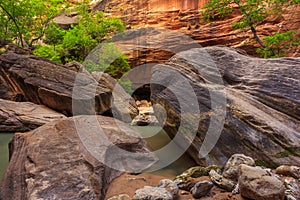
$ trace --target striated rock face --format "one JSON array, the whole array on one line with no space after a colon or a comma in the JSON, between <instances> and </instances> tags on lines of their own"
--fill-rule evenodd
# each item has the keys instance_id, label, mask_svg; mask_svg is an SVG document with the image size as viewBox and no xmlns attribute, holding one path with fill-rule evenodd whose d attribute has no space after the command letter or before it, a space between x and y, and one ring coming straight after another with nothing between
<instances>
[{"instance_id":1,"label":"striated rock face","mask_svg":"<svg viewBox=\"0 0 300 200\"><path fill-rule=\"evenodd\" d=\"M112 118L100 116L79 116L71 118L65 119L49 123L33 131L20 134L15 134L12 144L12 155L10 155L10 163L0 184L0 199L7 200L38 199L103 199L108 185L111 180L122 173L116 169L123 170L132 167L136 170L139 168L143 169L155 161L155 159L146 146L145 141L138 136L137 133L130 129L124 124ZM130 155L128 156L119 153L120 147ZM147 154L147 156L134 157L134 153ZM143 159L146 159L144 163L140 164Z\"/></svg>"},{"instance_id":2,"label":"striated rock face","mask_svg":"<svg viewBox=\"0 0 300 200\"><path fill-rule=\"evenodd\" d=\"M120 0L118 3L125 7L123 7L123 11L127 11L138 9L144 10L157 12L158 11L163 11L184 10L194 10L202 8L202 6L209 0L160 0L162 1L154 0L147 0L139 1L139 2L135 0L133 1ZM121 11L120 7L115 3L117 2L111 1L93 0L92 2L91 0L91 5L94 10L108 10L108 8L113 10L114 11ZM136 6L135 9L131 9L134 8L131 6Z\"/></svg>"},{"instance_id":3,"label":"striated rock face","mask_svg":"<svg viewBox=\"0 0 300 200\"><path fill-rule=\"evenodd\" d=\"M178 31L187 35L203 46L221 45L225 45L229 47L238 48L242 49L252 55L256 55L257 43L254 41L252 32L247 29L244 30L232 28L232 23L238 22L241 18L237 10L232 16L227 19L214 21L210 23L203 22L199 11L208 0L188 1L172 1L166 0L162 1L152 0L147 0L137 1L139 0L127 1L106 0L104 1L96 1L92 9L99 11L103 11L110 15L114 15L119 17L124 21L128 28L151 27L163 27L169 29ZM268 18L262 23L257 26L257 32L259 36L264 36L271 35L277 32L283 32L289 30L296 30L298 35L300 35L300 6L291 6L284 12L279 15ZM134 66L136 62L142 62L146 60L151 60L151 62L155 62L163 57L170 56L173 54L153 49L142 49L129 55ZM288 56L300 56L300 51L299 47L288 49ZM173 40L175 46L180 40Z\"/></svg>"},{"instance_id":4,"label":"striated rock face","mask_svg":"<svg viewBox=\"0 0 300 200\"><path fill-rule=\"evenodd\" d=\"M37 105L33 103L29 102L16 102L0 99L0 132L10 132L27 131L32 130L46 123L56 120L65 118L65 116L46 107L42 105Z\"/></svg>"},{"instance_id":5,"label":"striated rock face","mask_svg":"<svg viewBox=\"0 0 300 200\"><path fill-rule=\"evenodd\" d=\"M3 99L7 99L12 100L14 97L14 93L12 92L7 84L4 79L0 76L0 98Z\"/></svg>"},{"instance_id":6,"label":"striated rock face","mask_svg":"<svg viewBox=\"0 0 300 200\"><path fill-rule=\"evenodd\" d=\"M165 86L151 85L152 101L158 119L161 123L166 120L164 128L177 144L183 147L189 146L188 151L189 155L201 165L216 164L223 166L230 156L237 153L248 155L255 159L257 163L272 166L283 164L289 164L300 165L299 149L300 145L299 130L300 118L300 73L300 58L260 59L241 55L233 49L217 47L198 48L179 53L173 57L165 64L156 65L151 76ZM203 150L202 144L212 145L213 149L205 158L198 152ZM226 95L225 104L222 110L222 93ZM167 119L160 117L160 112L167 112ZM217 82L217 73L219 73L222 81ZM208 129L212 130L205 140ZM216 133L220 125L220 136ZM222 122L222 113L225 113L225 118ZM189 86L194 92L189 92ZM192 99L194 93L197 99ZM199 108L199 114L195 111Z\"/></svg>"},{"instance_id":7,"label":"striated rock face","mask_svg":"<svg viewBox=\"0 0 300 200\"><path fill-rule=\"evenodd\" d=\"M78 73L65 67L62 65L31 55L22 55L11 52L6 52L0 56L0 74L16 93L22 95L25 101L30 101L37 104L42 104L48 107L68 115L73 115L72 104L72 97L76 102L76 106L81 105L75 109L78 109L76 114L88 114L92 113L90 104L95 102L95 112L101 114L111 109L111 93L109 89L103 85L98 85L96 81L89 75L84 73ZM77 91L76 93L72 93L74 88L75 80Z\"/></svg>"},{"instance_id":8,"label":"striated rock face","mask_svg":"<svg viewBox=\"0 0 300 200\"><path fill-rule=\"evenodd\" d=\"M0 82L6 83L0 86L0 95L7 99L9 97L1 95L3 87L3 93L10 94L9 91L19 98L19 101L30 101L37 104L42 104L57 111L61 112L68 116L72 115L87 114L107 114L113 111L114 117L129 123L138 113L138 109L133 99L120 87L112 93L116 80L104 74L99 82L87 72L81 64L73 62L62 65L55 63L46 59L40 58L27 54L19 54L14 51L8 51L0 56Z\"/></svg>"}]
</instances>

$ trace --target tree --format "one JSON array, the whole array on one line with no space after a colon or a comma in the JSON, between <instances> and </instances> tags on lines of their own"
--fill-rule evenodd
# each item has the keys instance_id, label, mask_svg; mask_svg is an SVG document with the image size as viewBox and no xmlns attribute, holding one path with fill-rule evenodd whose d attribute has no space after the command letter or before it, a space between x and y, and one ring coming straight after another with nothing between
<instances>
[{"instance_id":1,"label":"tree","mask_svg":"<svg viewBox=\"0 0 300 200\"><path fill-rule=\"evenodd\" d=\"M54 16L58 14L61 11L64 0L51 0L47 1L35 0L13 0L15 1L0 0L0 29L2 30L0 33L0 39L9 42L14 42L24 47L32 47L34 43L43 37L44 33Z\"/></svg>"},{"instance_id":2,"label":"tree","mask_svg":"<svg viewBox=\"0 0 300 200\"><path fill-rule=\"evenodd\" d=\"M77 24L72 25L69 30L62 30L55 24L50 24L48 29L45 30L45 36L43 39L44 44L35 48L34 54L41 57L44 57L57 62L64 63L69 62L74 60L79 62L83 62L87 55L100 43L106 38L125 30L125 28L121 20L114 17L105 17L103 13L99 12L90 12L87 5L84 4L77 7L78 19ZM117 47L111 44L103 45L103 53L100 58L94 58L97 60L97 64L92 63L88 65L85 63L87 71L104 71L116 78L120 78L122 74L128 71L130 67L126 60L126 58ZM116 58L114 62L107 64L107 60L112 61L112 58Z\"/></svg>"},{"instance_id":3,"label":"tree","mask_svg":"<svg viewBox=\"0 0 300 200\"><path fill-rule=\"evenodd\" d=\"M250 28L251 31L255 39L264 51L269 51L269 56L274 56L277 54L272 47L262 40L260 36L257 34L256 25L261 22L263 22L266 18L272 14L277 13L284 7L290 5L295 4L299 4L300 0L211 0L204 6L205 10L203 13L204 19L210 21L211 19L218 18L220 19L228 16L233 13L235 6L239 10L242 16L241 20L233 25L233 28ZM283 43L282 38L286 43L288 37L278 37L277 34L283 34L281 33L276 33L272 36L269 36L269 40L273 37L277 38L277 41ZM295 32L289 32L288 35L289 35Z\"/></svg>"}]
</instances>

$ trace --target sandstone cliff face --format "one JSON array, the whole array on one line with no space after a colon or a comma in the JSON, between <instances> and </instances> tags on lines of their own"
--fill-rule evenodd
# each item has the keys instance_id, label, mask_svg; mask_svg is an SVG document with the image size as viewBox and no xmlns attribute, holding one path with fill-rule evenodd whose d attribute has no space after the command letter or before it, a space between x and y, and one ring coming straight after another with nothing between
<instances>
[{"instance_id":1,"label":"sandstone cliff face","mask_svg":"<svg viewBox=\"0 0 300 200\"><path fill-rule=\"evenodd\" d=\"M149 27L163 27L169 29L178 31L187 35L203 46L221 45L225 45L229 47L239 48L244 50L251 55L256 55L256 48L259 47L254 40L251 31L247 29L243 30L232 28L232 23L237 22L242 18L237 12L229 18L224 20L214 21L210 23L206 23L202 22L199 10L208 0L190 1L171 1L168 0L160 1L155 0L129 1L104 0L94 4L93 10L103 11L109 15L115 15L123 19L128 28ZM258 25L257 30L259 36L271 35L276 32L283 32L287 30L297 30L297 34L300 35L300 6L296 7L289 7L281 16L277 15L269 18L264 22ZM297 48L291 48L288 52L288 56L300 56L300 50L298 46ZM143 52L132 57L142 58ZM176 39L173 43L177 43Z\"/></svg>"}]
</instances>

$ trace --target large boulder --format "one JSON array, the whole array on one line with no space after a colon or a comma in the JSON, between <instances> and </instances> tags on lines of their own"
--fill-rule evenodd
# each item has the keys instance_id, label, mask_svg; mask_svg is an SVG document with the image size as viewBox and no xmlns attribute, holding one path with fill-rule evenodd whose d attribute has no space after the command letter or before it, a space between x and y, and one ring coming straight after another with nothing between
<instances>
[{"instance_id":1,"label":"large boulder","mask_svg":"<svg viewBox=\"0 0 300 200\"><path fill-rule=\"evenodd\" d=\"M230 157L230 158L226 163L222 174L224 177L232 180L237 181L238 175L238 171L239 167L241 164L245 164L249 166L255 166L255 161L250 157L246 156L242 154L235 154Z\"/></svg>"},{"instance_id":2,"label":"large boulder","mask_svg":"<svg viewBox=\"0 0 300 200\"><path fill-rule=\"evenodd\" d=\"M248 155L255 159L256 163L275 167L281 164L287 164L300 165L299 149L300 145L299 130L300 110L300 58L259 59L243 55L233 49L218 47L208 47L204 48L197 48L181 52L172 57L168 63L156 65L152 71L153 84L151 84L151 98L158 120L165 125L164 128L177 144L185 148L189 146L188 153L200 165L216 164L223 166L230 156L237 153ZM209 147L213 147L209 154L205 156L205 150L210 151ZM166 120L161 114L167 112ZM199 150L203 150L204 154L199 154Z\"/></svg>"},{"instance_id":3,"label":"large boulder","mask_svg":"<svg viewBox=\"0 0 300 200\"><path fill-rule=\"evenodd\" d=\"M134 172L144 169L153 163L156 159L148 149L145 141L134 131L125 124L112 118L100 116L95 116L85 115L64 119L49 123L30 132L15 135L12 142L11 148L10 163L0 183L0 200L42 199L104 199L105 194L109 183L123 171Z\"/></svg>"},{"instance_id":4,"label":"large boulder","mask_svg":"<svg viewBox=\"0 0 300 200\"><path fill-rule=\"evenodd\" d=\"M15 102L7 100L0 99L0 132L10 132L27 131L32 130L46 123L56 120L65 118L66 117L62 114L52 110L42 105L38 105L30 102Z\"/></svg>"},{"instance_id":5,"label":"large boulder","mask_svg":"<svg viewBox=\"0 0 300 200\"><path fill-rule=\"evenodd\" d=\"M97 79L98 75L94 77L84 69L84 65L74 62L63 65L41 58L28 54L21 53L15 49L11 49L0 56L0 82L4 83L0 88L0 96L11 99L13 99L8 97L14 95L14 100L23 101L30 101L37 104L42 104L57 111L61 112L68 116L72 115L87 114L99 114L110 115L113 111L114 117L126 122L130 122L138 113L137 107L133 99L120 86L116 88L116 80L103 72L100 80Z\"/></svg>"},{"instance_id":6,"label":"large boulder","mask_svg":"<svg viewBox=\"0 0 300 200\"><path fill-rule=\"evenodd\" d=\"M99 83L99 84L103 84L107 86L112 92L113 96L113 102L112 113L113 117L127 123L131 122L133 118L135 118L139 113L135 100L128 94L118 82L117 80L116 80L108 74L101 72L93 72L92 75Z\"/></svg>"},{"instance_id":7,"label":"large boulder","mask_svg":"<svg viewBox=\"0 0 300 200\"><path fill-rule=\"evenodd\" d=\"M37 104L42 104L48 107L68 115L72 115L75 107L76 110L76 114L101 114L111 109L111 91L103 85L99 85L88 73L79 73L64 66L48 60L31 55L26 55L18 54L12 51L8 51L0 56L0 65L1 69L0 74L5 80L15 93L22 95L25 101L30 101Z\"/></svg>"},{"instance_id":8,"label":"large boulder","mask_svg":"<svg viewBox=\"0 0 300 200\"><path fill-rule=\"evenodd\" d=\"M239 168L239 189L242 196L250 199L261 200L283 200L285 196L285 189L283 183L277 178L271 174L266 170L259 167L253 167L242 164L241 164Z\"/></svg>"}]
</instances>

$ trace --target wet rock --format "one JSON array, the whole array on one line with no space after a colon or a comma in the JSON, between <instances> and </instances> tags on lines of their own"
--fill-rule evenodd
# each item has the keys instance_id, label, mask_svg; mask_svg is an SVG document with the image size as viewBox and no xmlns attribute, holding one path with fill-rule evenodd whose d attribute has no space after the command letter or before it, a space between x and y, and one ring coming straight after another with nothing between
<instances>
[{"instance_id":1,"label":"wet rock","mask_svg":"<svg viewBox=\"0 0 300 200\"><path fill-rule=\"evenodd\" d=\"M198 182L196 178L204 176L208 176L210 171L213 169L220 171L220 168L216 166L207 166L209 167L195 166L197 167L193 167L185 171L181 174L175 177L174 181L176 182L179 188L186 191L190 191L193 186Z\"/></svg>"},{"instance_id":2,"label":"wet rock","mask_svg":"<svg viewBox=\"0 0 300 200\"><path fill-rule=\"evenodd\" d=\"M253 167L242 164L241 164L239 168L239 180L238 178L239 184L240 194L244 197L251 199L260 200L283 200L285 195L285 193L284 195L285 189L283 183L269 172L267 170L263 169L260 167Z\"/></svg>"},{"instance_id":3,"label":"wet rock","mask_svg":"<svg viewBox=\"0 0 300 200\"><path fill-rule=\"evenodd\" d=\"M164 179L160 181L157 185L157 187L163 188L167 190L167 191L171 193L174 199L177 198L179 189L178 188L177 184L172 181L168 179Z\"/></svg>"},{"instance_id":4,"label":"wet rock","mask_svg":"<svg viewBox=\"0 0 300 200\"><path fill-rule=\"evenodd\" d=\"M214 170L211 170L209 173L209 175L213 183L217 185L219 187L229 192L232 192L230 191L234 190L235 186L236 186L235 182L232 181L223 177L222 175L218 173Z\"/></svg>"},{"instance_id":5,"label":"wet rock","mask_svg":"<svg viewBox=\"0 0 300 200\"><path fill-rule=\"evenodd\" d=\"M189 146L187 153L200 165L205 166L213 164L224 166L227 160L234 154L239 153L252 157L258 163L262 163L268 167L276 167L281 164L300 165L300 158L297 152L300 142L299 134L300 106L300 58L260 59L243 55L231 48L215 47L195 48L177 53L168 62L154 66L152 70L152 77L153 81L163 84L164 88L156 84L151 84L151 100L153 105L160 105L165 109L154 109L156 115L160 116L159 112L167 112L167 118L159 123L164 123L164 129L175 142L183 147ZM206 135L217 134L207 132L219 126L224 118L224 126L220 127L220 136L214 137L215 144L207 156L203 157L199 152L199 148L209 145ZM193 92L188 91L186 85L190 85ZM212 102L219 105L214 108ZM192 141L191 136L196 136ZM197 112L197 104L200 108ZM203 141L208 142L205 146Z\"/></svg>"},{"instance_id":6,"label":"wet rock","mask_svg":"<svg viewBox=\"0 0 300 200\"><path fill-rule=\"evenodd\" d=\"M136 191L135 194L132 199L135 200L173 200L173 195L164 188L158 187L145 186L145 187Z\"/></svg>"},{"instance_id":7,"label":"wet rock","mask_svg":"<svg viewBox=\"0 0 300 200\"><path fill-rule=\"evenodd\" d=\"M0 183L0 199L6 200L27 199L86 199L93 200L104 199L108 184L116 177L126 170L130 172L137 172L149 167L153 163L157 161L156 157L150 152L145 141L134 131L127 125L110 117L83 115L54 121L46 124L32 131L25 133L15 134L12 143L12 152L9 165Z\"/></svg>"},{"instance_id":8,"label":"wet rock","mask_svg":"<svg viewBox=\"0 0 300 200\"><path fill-rule=\"evenodd\" d=\"M296 179L300 179L300 167L295 166L291 166L284 165L277 167L275 173L278 174L292 177Z\"/></svg>"},{"instance_id":9,"label":"wet rock","mask_svg":"<svg viewBox=\"0 0 300 200\"><path fill-rule=\"evenodd\" d=\"M246 156L243 154L235 154L230 157L230 158L227 162L224 168L222 175L226 178L236 181L238 180L238 173L239 165L241 164L245 164L251 166L255 166L255 161L250 157Z\"/></svg>"},{"instance_id":10,"label":"wet rock","mask_svg":"<svg viewBox=\"0 0 300 200\"><path fill-rule=\"evenodd\" d=\"M20 132L32 130L49 122L60 119L67 118L62 114L57 112L50 109L45 106L41 105L37 105L33 103L29 102L16 102L0 99L0 132Z\"/></svg>"},{"instance_id":11,"label":"wet rock","mask_svg":"<svg viewBox=\"0 0 300 200\"><path fill-rule=\"evenodd\" d=\"M201 181L203 182L199 182L194 185L190 192L191 192L192 196L197 199L198 198L200 198L206 196L209 192L213 186L213 183L208 181Z\"/></svg>"}]
</instances>

